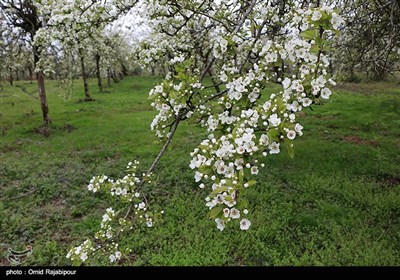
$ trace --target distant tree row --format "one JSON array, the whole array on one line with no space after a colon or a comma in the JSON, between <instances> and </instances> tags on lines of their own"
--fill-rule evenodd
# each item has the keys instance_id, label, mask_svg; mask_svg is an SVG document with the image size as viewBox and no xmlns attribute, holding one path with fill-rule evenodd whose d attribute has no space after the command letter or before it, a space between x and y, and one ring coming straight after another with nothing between
<instances>
[{"instance_id":1,"label":"distant tree row","mask_svg":"<svg viewBox=\"0 0 400 280\"><path fill-rule=\"evenodd\" d=\"M312 7L316 7L325 5L336 8L341 15L344 21L341 27L340 37L333 42L331 48L332 58L333 62L330 68L331 75L336 75L337 80L357 82L363 77L368 80L381 80L398 74L400 70L400 0L305 0L299 2L303 8ZM287 0L277 0L275 1L268 1L279 7L289 6L293 5L293 1ZM150 70L162 73L164 70L159 63L153 63ZM143 45L149 45L153 44L150 37Z\"/></svg>"},{"instance_id":2,"label":"distant tree row","mask_svg":"<svg viewBox=\"0 0 400 280\"><path fill-rule=\"evenodd\" d=\"M9 0L0 0L0 80L8 81L12 85L15 80L24 79L37 80L40 100L43 117L43 126L48 127L51 122L45 87L45 77L62 81L82 77L85 93L85 101L91 101L92 99L87 81L90 76L96 77L100 93L104 91L104 85L103 78L109 86L112 81L117 82L124 77L132 73L135 68L132 48L120 34L108 26L129 10L137 1L122 1L118 0L101 2L95 0L87 1L82 0L70 1Z\"/></svg>"},{"instance_id":3,"label":"distant tree row","mask_svg":"<svg viewBox=\"0 0 400 280\"><path fill-rule=\"evenodd\" d=\"M340 38L335 45L335 71L342 74L344 79L350 81L359 81L359 74L363 74L369 79L380 80L394 74L400 70L400 1L396 0L340 0L335 2L337 6L340 10L345 22Z\"/></svg>"},{"instance_id":4,"label":"distant tree row","mask_svg":"<svg viewBox=\"0 0 400 280\"><path fill-rule=\"evenodd\" d=\"M91 77L96 77L99 91L104 92L104 85L116 82L128 75L142 71L137 62L135 49L119 29L109 26L139 3L139 0L110 0L104 1L88 0L0 0L0 81L7 82L12 85L15 80L24 79L37 80L40 100L43 116L43 123L46 128L50 123L50 118L45 89L45 78L58 79L62 85L68 85L73 79L82 78L84 86L84 101L93 101L87 80ZM326 5L337 9L345 20L341 27L341 36L332 43L333 61L330 71L344 81L359 81L361 76L371 79L383 79L398 72L400 67L400 0L305 0L299 2L302 8ZM169 61L172 57L160 56L156 53L149 53L147 67L151 74L165 74L168 70L163 62ZM298 2L287 0L273 0L270 4L277 7L289 7ZM155 43L151 36L142 42L140 52L144 52ZM199 46L200 57L203 51ZM155 63L148 63L151 59Z\"/></svg>"}]
</instances>

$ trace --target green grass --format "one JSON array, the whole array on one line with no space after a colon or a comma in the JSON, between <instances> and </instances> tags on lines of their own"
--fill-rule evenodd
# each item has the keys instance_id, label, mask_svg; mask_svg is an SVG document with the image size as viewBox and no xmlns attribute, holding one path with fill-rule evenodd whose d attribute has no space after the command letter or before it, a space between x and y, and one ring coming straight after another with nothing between
<instances>
[{"instance_id":1,"label":"green grass","mask_svg":"<svg viewBox=\"0 0 400 280\"><path fill-rule=\"evenodd\" d=\"M355 84L347 84L337 88L336 93L326 104L306 111L301 120L306 134L295 142L295 158L291 159L285 153L265 159L266 167L261 173L259 183L248 192L252 224L248 233L229 225L223 233L217 230L213 221L207 219L208 209L203 205L207 190L200 190L194 182L193 173L188 166L190 159L189 152L201 141L206 133L186 123L181 127L170 148L157 169L157 187L148 190L153 198L153 205L160 206L166 211L164 223L153 228L140 230L131 234L126 241L134 251L125 265L400 265L400 126L400 89L398 85L387 83ZM157 83L157 78L133 77L107 88L108 93L96 93L95 81L91 81L92 94L96 101L87 103L78 101L84 97L80 81L75 82L75 93L67 98L61 94L56 82L48 81L47 87L50 111L52 119L51 134L47 139L34 131L42 122L35 84L17 81L14 87L4 86L0 96L0 265L7 265L7 248L22 249L30 243L33 247L33 254L23 263L34 265L70 265L65 256L69 248L82 242L97 230L98 222L106 203L103 195L92 195L85 188L92 175L106 174L115 178L122 174L127 162L138 158L143 168L147 168L162 146L148 127L155 113L150 106L147 97L148 90Z\"/></svg>"}]
</instances>

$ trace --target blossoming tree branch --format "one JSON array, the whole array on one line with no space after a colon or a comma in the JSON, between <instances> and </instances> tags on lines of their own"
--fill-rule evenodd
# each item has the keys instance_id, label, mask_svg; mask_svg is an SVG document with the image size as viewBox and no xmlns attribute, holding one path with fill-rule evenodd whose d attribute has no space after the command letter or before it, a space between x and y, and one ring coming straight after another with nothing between
<instances>
[{"instance_id":1,"label":"blossoming tree branch","mask_svg":"<svg viewBox=\"0 0 400 280\"><path fill-rule=\"evenodd\" d=\"M305 7L301 1L274 1L240 0L220 1L202 0L188 1L147 0L139 3L141 15L146 17L153 32L141 45L138 53L143 64L150 66L164 60L170 71L159 85L154 87L149 94L153 106L158 112L151 124L151 128L164 144L159 154L146 172L138 173L138 162L128 164L126 177L114 180L104 175L93 177L88 187L93 192L104 191L121 201L121 209L108 208L103 216L99 230L94 239L88 239L80 246L72 248L67 256L76 264L86 261L90 256L100 251L106 254L111 262L115 262L131 249L120 247L118 242L125 232L130 232L142 224L150 228L162 218L163 211L152 211L142 187L151 182L152 174L182 122L189 120L204 127L209 134L191 153L190 168L194 170L194 180L204 192L204 204L209 210L209 217L221 231L230 226L236 226L245 231L251 227L253 205L246 198L247 189L257 187L257 174L269 169L262 161L263 157L273 156L286 149L291 158L294 154L294 140L304 134L298 112L331 97L329 86L336 84L328 77L329 53L331 42L336 34L342 21L337 12L329 7ZM279 89L271 95L264 91L273 84L279 85Z\"/></svg>"}]
</instances>

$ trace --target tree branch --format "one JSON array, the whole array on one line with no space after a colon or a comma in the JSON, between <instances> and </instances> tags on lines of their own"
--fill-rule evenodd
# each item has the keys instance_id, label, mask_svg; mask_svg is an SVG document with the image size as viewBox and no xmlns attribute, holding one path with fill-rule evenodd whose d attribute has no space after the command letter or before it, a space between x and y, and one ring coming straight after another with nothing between
<instances>
[{"instance_id":1,"label":"tree branch","mask_svg":"<svg viewBox=\"0 0 400 280\"><path fill-rule=\"evenodd\" d=\"M182 116L178 115L166 141L163 146L159 153L142 179L139 185L139 188L143 186L146 181L145 178L148 178L155 168L166 151L168 147L171 142L174 135L181 120ZM125 213L124 219L126 219L129 215L132 209L133 204L130 204L126 214ZM147 200L145 196L142 194L145 200L147 205Z\"/></svg>"}]
</instances>

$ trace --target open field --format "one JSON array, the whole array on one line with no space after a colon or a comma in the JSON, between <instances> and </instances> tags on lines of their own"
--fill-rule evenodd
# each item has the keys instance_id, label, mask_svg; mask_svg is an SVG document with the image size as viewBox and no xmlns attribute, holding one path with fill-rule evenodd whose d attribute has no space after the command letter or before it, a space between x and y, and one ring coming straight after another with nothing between
<instances>
[{"instance_id":1,"label":"open field","mask_svg":"<svg viewBox=\"0 0 400 280\"><path fill-rule=\"evenodd\" d=\"M259 182L249 193L252 225L248 233L230 225L222 233L215 228L215 223L207 218L208 210L203 204L208 190L200 190L194 182L193 173L188 166L190 159L189 153L204 137L206 133L190 124L183 124L157 169L158 187L150 190L153 205L161 206L166 212L163 225L132 233L129 239L133 252L121 265L400 265L400 85L383 83L347 84L337 87L335 95L324 105L308 110L300 121L304 127L304 135L295 142L295 158L291 160L285 152L265 159L266 168L261 171ZM157 83L157 78L132 77L110 87L107 93L96 93L94 80L90 82L95 102L78 102L84 97L80 81L75 82L76 92L67 98L61 94L56 82L48 81L47 86L50 114L52 118L52 132L48 139L34 131L42 122L35 84L19 81L13 88L5 84L0 92L0 265L7 265L7 248L23 249L28 244L33 245L33 253L24 264L39 265L70 265L65 256L69 248L80 243L95 232L105 205L104 196L90 194L85 187L92 176L104 174L114 177L122 175L127 162L138 159L146 169L162 147L149 127L154 113L147 98L148 90ZM92 265L108 265L105 262Z\"/></svg>"}]
</instances>

